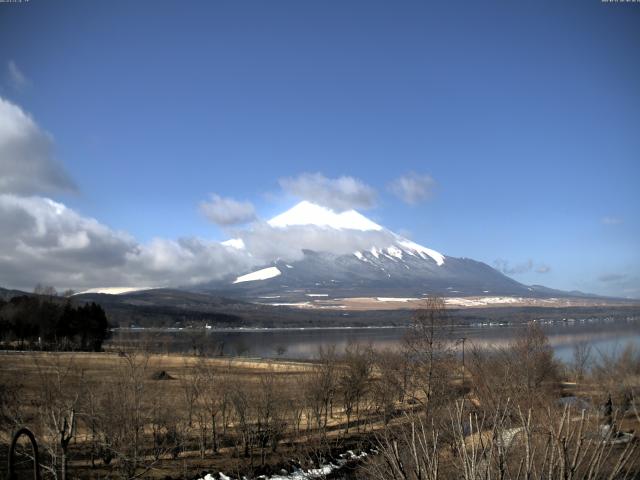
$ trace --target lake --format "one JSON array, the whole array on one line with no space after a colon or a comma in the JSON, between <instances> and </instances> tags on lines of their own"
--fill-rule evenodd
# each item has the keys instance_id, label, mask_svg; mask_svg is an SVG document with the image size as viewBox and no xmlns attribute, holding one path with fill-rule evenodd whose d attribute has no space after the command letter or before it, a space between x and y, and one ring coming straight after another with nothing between
<instances>
[{"instance_id":1,"label":"lake","mask_svg":"<svg viewBox=\"0 0 640 480\"><path fill-rule=\"evenodd\" d=\"M209 329L116 329L105 347L112 348L143 345L153 352L197 353L235 355L270 358L277 357L292 359L312 359L320 347L334 345L339 353L351 342L372 346L377 349L401 347L406 327L359 327L343 328L333 328L217 330ZM640 319L613 320L605 318L578 320L571 322L558 322L541 324L557 357L565 362L571 360L575 345L582 343L590 343L594 354L614 354L630 343L640 348ZM505 346L516 337L523 327L519 325L486 325L454 326L451 337L453 341L465 338L465 348L479 347L486 348Z\"/></svg>"}]
</instances>

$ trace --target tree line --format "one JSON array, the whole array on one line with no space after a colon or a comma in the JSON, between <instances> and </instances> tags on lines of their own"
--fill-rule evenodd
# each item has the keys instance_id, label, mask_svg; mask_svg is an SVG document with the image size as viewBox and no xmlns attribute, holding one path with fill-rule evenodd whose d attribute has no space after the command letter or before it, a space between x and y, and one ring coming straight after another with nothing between
<instances>
[{"instance_id":1,"label":"tree line","mask_svg":"<svg viewBox=\"0 0 640 480\"><path fill-rule=\"evenodd\" d=\"M63 300L53 296L22 295L14 297L7 301L0 300L0 340L6 348L56 350L100 351L104 341L109 335L109 323L102 307L94 302L76 306L68 299Z\"/></svg>"}]
</instances>

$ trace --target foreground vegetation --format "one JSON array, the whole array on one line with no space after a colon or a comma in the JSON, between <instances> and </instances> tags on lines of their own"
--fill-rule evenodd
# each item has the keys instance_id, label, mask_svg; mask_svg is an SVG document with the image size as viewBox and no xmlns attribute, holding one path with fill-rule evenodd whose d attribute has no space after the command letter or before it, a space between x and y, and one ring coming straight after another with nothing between
<instances>
[{"instance_id":1,"label":"foreground vegetation","mask_svg":"<svg viewBox=\"0 0 640 480\"><path fill-rule=\"evenodd\" d=\"M576 349L572 365L558 365L543 333L535 324L528 325L509 347L487 351L467 346L464 358L453 341L443 302L435 297L416 313L403 349L395 351L376 351L360 345L350 345L340 357L332 348L320 350L314 362L304 363L195 356L163 356L135 350L106 353L5 353L0 358L0 437L4 458L12 430L27 424L35 433L42 450L40 461L46 478L199 478L203 472L224 472L237 478L317 466L348 449L374 451L353 475L376 479L636 478L640 473L638 435L640 428L640 352L630 347L616 357L597 355L585 344ZM29 448L20 448L23 469L28 469Z\"/></svg>"}]
</instances>

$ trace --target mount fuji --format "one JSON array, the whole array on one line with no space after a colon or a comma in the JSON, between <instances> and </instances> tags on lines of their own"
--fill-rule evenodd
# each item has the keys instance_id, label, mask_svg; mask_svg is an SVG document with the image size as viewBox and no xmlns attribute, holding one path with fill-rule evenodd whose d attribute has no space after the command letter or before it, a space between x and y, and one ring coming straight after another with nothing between
<instances>
[{"instance_id":1,"label":"mount fuji","mask_svg":"<svg viewBox=\"0 0 640 480\"><path fill-rule=\"evenodd\" d=\"M338 212L307 201L302 201L289 210L269 220L266 227L273 232L277 241L296 246L298 251L294 258L274 258L257 268L239 275L198 286L198 291L212 291L227 296L266 300L272 303L306 300L315 298L378 297L421 297L431 294L456 297L469 296L495 296L546 297L569 294L543 287L523 285L484 263L470 259L450 257L409 240L381 226L354 210ZM222 243L229 247L247 251L251 256L254 239L235 238Z\"/></svg>"}]
</instances>

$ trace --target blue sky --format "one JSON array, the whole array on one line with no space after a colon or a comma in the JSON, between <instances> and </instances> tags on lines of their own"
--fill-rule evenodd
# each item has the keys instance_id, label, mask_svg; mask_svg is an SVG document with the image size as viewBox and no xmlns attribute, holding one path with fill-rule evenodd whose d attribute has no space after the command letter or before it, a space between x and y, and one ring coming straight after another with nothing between
<instances>
[{"instance_id":1,"label":"blue sky","mask_svg":"<svg viewBox=\"0 0 640 480\"><path fill-rule=\"evenodd\" d=\"M227 239L227 231L209 222L197 206L212 193L253 204L260 218L270 218L298 201L282 189L280 179L318 172L331 179L347 175L376 190L375 206L362 212L387 227L448 255L469 257L501 266L520 282L640 298L640 5L594 1L478 2L275 1L155 2L49 2L35 0L19 4L0 4L0 96L28 113L52 138L55 154L78 190L50 195L57 201L143 243L158 238L198 237L215 240ZM388 185L401 175L428 175L436 184L430 197L410 205L395 196Z\"/></svg>"}]
</instances>

